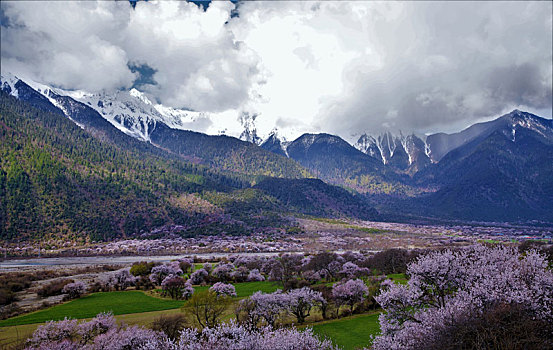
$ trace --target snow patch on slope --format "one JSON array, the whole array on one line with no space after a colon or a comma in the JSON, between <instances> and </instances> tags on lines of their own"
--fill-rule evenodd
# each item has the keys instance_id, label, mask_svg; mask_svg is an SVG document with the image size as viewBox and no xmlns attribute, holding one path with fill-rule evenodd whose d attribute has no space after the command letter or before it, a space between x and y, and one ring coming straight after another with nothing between
<instances>
[{"instance_id":1,"label":"snow patch on slope","mask_svg":"<svg viewBox=\"0 0 553 350\"><path fill-rule=\"evenodd\" d=\"M18 77L10 73L2 73L0 76L0 88L4 91L17 98L18 98L18 91L16 87L15 86L19 79Z\"/></svg>"}]
</instances>

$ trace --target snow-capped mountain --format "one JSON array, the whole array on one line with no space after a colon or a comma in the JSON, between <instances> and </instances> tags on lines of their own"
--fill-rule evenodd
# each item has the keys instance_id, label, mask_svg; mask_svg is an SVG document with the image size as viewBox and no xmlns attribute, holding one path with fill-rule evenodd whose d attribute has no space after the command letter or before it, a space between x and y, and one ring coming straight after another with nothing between
<instances>
[{"instance_id":1,"label":"snow-capped mountain","mask_svg":"<svg viewBox=\"0 0 553 350\"><path fill-rule=\"evenodd\" d=\"M429 163L429 159L425 152L426 146L423 140L413 134L406 136L400 133L400 136L394 136L389 131L376 137L366 134L361 135L354 146L359 150L368 155L380 161L384 164L393 166L403 170L416 164L417 166L424 165Z\"/></svg>"},{"instance_id":2,"label":"snow-capped mountain","mask_svg":"<svg viewBox=\"0 0 553 350\"><path fill-rule=\"evenodd\" d=\"M186 130L194 130L201 129L203 125L209 124L213 114L173 108L152 102L146 94L134 88L128 91L119 91L95 93L90 93L83 91L69 91L50 87L25 78L22 81L41 94L57 107L64 110L57 100L59 96L67 96L77 101L84 103L98 112L108 121L118 129L131 136L149 142L150 134L159 121L173 129ZM17 83L21 80L16 75L9 73L2 73L1 84L3 90L17 97L18 93ZM71 118L70 114L64 114Z\"/></svg>"},{"instance_id":3,"label":"snow-capped mountain","mask_svg":"<svg viewBox=\"0 0 553 350\"><path fill-rule=\"evenodd\" d=\"M0 88L5 92L13 96L24 100L33 98L36 99L44 98L55 106L63 111L63 109L53 96L65 94L60 90L52 88L46 85L38 83L28 79L22 80L17 76L11 73L2 73L0 76ZM37 91L40 95L36 95Z\"/></svg>"},{"instance_id":4,"label":"snow-capped mountain","mask_svg":"<svg viewBox=\"0 0 553 350\"><path fill-rule=\"evenodd\" d=\"M438 162L447 154L451 151L472 142L476 142L487 137L497 131L502 133L513 142L516 142L517 132L522 129L528 130L534 132L550 142L553 141L553 120L541 118L530 113L517 110L513 111L494 120L475 124L457 133L450 134L440 133L429 135L426 139L427 153L433 162Z\"/></svg>"},{"instance_id":5,"label":"snow-capped mountain","mask_svg":"<svg viewBox=\"0 0 553 350\"><path fill-rule=\"evenodd\" d=\"M145 141L151 141L151 136L156 127L166 130L198 130L200 124L213 124L215 114L171 108L154 102L144 93L137 90L91 93L80 91L68 91L41 84L28 79L21 80L15 75L3 72L0 79L0 89L20 99L34 101L46 110L57 113L61 112L83 128L101 116L117 129L132 137ZM362 134L353 146L368 156L393 169L413 173L422 169L432 162L437 163L448 153L469 143L484 139L497 130L513 141L517 141L517 134L522 130L530 130L553 143L553 130L551 120L541 118L525 112L515 110L510 113L491 121L472 125L463 131L452 134L439 133L430 135L423 139L413 134L405 136L401 133L397 135L387 132L377 136ZM347 142L336 136L325 134L305 134L290 142L286 141L277 129L272 130L264 140L259 136L256 124L257 115L242 113L236 121L242 128L240 139L260 146L265 149L283 156L292 157L289 148L289 144L294 144L294 155L298 149L308 149L317 141L319 145L323 142L329 150L333 147L341 147ZM85 111L85 105L96 112Z\"/></svg>"},{"instance_id":6,"label":"snow-capped mountain","mask_svg":"<svg viewBox=\"0 0 553 350\"><path fill-rule=\"evenodd\" d=\"M381 159L384 163L384 159L382 157L382 153L379 147L378 148L378 143L376 139L372 136L365 133L365 134L361 135L358 140L354 145L357 149L370 156L377 159Z\"/></svg>"},{"instance_id":7,"label":"snow-capped mountain","mask_svg":"<svg viewBox=\"0 0 553 350\"><path fill-rule=\"evenodd\" d=\"M150 140L150 134L155 127L157 122L161 122L173 129L188 130L192 128L193 124L202 119L209 118L207 113L176 109L159 104L155 104L143 93L134 88L128 91L116 91L112 93L102 93L92 94L80 92L69 92L68 95L79 101L84 103L95 109L107 120L120 130L130 135L146 141Z\"/></svg>"},{"instance_id":8,"label":"snow-capped mountain","mask_svg":"<svg viewBox=\"0 0 553 350\"><path fill-rule=\"evenodd\" d=\"M16 86L16 85L19 81L19 78L14 75L10 73L3 73L1 74L0 75L0 89L3 91L16 97L18 97L18 90Z\"/></svg>"},{"instance_id":9,"label":"snow-capped mountain","mask_svg":"<svg viewBox=\"0 0 553 350\"><path fill-rule=\"evenodd\" d=\"M269 134L267 138L259 146L270 151L284 156L288 156L287 147L290 143L282 136L280 134L277 128L274 128Z\"/></svg>"}]
</instances>

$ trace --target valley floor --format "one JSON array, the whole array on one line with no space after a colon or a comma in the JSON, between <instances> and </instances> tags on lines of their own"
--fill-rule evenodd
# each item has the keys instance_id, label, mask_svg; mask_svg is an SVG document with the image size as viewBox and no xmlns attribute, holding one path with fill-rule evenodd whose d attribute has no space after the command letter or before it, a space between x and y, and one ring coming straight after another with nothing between
<instances>
[{"instance_id":1,"label":"valley floor","mask_svg":"<svg viewBox=\"0 0 553 350\"><path fill-rule=\"evenodd\" d=\"M225 256L237 254L270 255L288 252L343 251L361 251L374 252L391 248L401 248L408 249L468 245L481 241L507 242L530 240L551 240L553 236L553 227L518 226L504 223L429 225L351 220L347 219L297 218L299 232L269 236L254 233L248 236L201 236L188 238L172 237L152 239L129 239L80 245L74 242L51 240L46 239L39 242L1 242L5 259L0 261L0 271L15 270L45 266L112 264L128 264L134 262L139 255L143 260L158 261L168 261L183 255L196 256L202 258L213 256ZM39 255L44 259L36 259Z\"/></svg>"}]
</instances>

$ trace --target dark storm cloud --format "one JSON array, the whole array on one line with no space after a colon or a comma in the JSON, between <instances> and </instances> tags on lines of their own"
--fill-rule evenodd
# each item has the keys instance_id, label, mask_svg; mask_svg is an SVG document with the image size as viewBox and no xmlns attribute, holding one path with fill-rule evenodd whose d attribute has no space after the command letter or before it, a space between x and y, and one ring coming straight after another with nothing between
<instances>
[{"instance_id":1,"label":"dark storm cloud","mask_svg":"<svg viewBox=\"0 0 553 350\"><path fill-rule=\"evenodd\" d=\"M552 91L552 53L551 2L531 3L513 2L491 3L458 2L453 3L406 3L402 10L408 13L388 22L385 31L376 25L372 33L380 38L373 42L381 53L382 63L368 70L362 60L353 63L347 70L345 76L345 93L329 101L319 123L323 129L332 128L346 136L361 130L376 132L389 128L397 130L423 132L431 130L456 130L483 118L492 117L517 107L545 112L546 117L551 117ZM346 126L343 120L349 121Z\"/></svg>"},{"instance_id":2,"label":"dark storm cloud","mask_svg":"<svg viewBox=\"0 0 553 350\"><path fill-rule=\"evenodd\" d=\"M366 131L376 133L386 129L420 132L457 130L477 121L517 108L541 112L551 118L553 41L551 2L268 2L241 2L238 16L235 3L214 1L205 10L192 3L161 1L138 2L134 10L125 2L2 1L1 6L2 70L13 70L40 82L66 88L94 91L127 88L138 85L164 105L213 112L226 111L225 116L236 118L244 112L257 115L258 132L266 134L277 125L289 139L303 132L320 131L339 134L351 140L353 135ZM216 124L204 120L197 128L214 130L242 127L238 119L225 124L219 118ZM146 72L135 67L149 67Z\"/></svg>"}]
</instances>

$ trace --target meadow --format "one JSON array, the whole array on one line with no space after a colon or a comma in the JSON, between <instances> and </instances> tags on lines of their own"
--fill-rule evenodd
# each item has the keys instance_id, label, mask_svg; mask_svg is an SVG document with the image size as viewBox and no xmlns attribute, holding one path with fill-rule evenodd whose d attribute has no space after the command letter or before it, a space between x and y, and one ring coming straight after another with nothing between
<instances>
[{"instance_id":1,"label":"meadow","mask_svg":"<svg viewBox=\"0 0 553 350\"><path fill-rule=\"evenodd\" d=\"M128 290L130 291L106 292L94 293L75 300L38 311L5 320L0 321L0 347L26 338L41 324L50 320L60 320L66 317L81 319L89 319L101 312L111 311L116 317L118 321L133 325L149 326L153 320L162 315L180 313L185 301L178 301L156 297L142 291ZM370 313L319 322L313 322L315 317L309 318L307 324L301 327L312 327L316 334L330 339L337 345L347 350L370 345L370 335L379 332L378 319L378 313ZM247 297L258 291L269 293L276 291L279 287L276 283L267 281L259 282L234 283L237 294L236 300ZM231 308L223 319L229 319L233 317L233 312ZM196 291L206 290L210 286L195 286ZM402 275L390 276L401 280Z\"/></svg>"},{"instance_id":2,"label":"meadow","mask_svg":"<svg viewBox=\"0 0 553 350\"><path fill-rule=\"evenodd\" d=\"M352 350L369 346L371 343L371 336L379 333L380 329L378 319L379 313L365 314L352 316L334 320L327 321L309 325L317 335L330 339L335 344L346 350Z\"/></svg>"},{"instance_id":3,"label":"meadow","mask_svg":"<svg viewBox=\"0 0 553 350\"><path fill-rule=\"evenodd\" d=\"M58 305L42 310L0 321L0 327L26 324L41 323L52 320L61 320L66 317L79 319L90 318L102 312L111 312L115 315L129 314L180 308L185 302L168 299L162 299L150 296L142 291L122 291L120 292L106 292L94 293L72 301Z\"/></svg>"},{"instance_id":4,"label":"meadow","mask_svg":"<svg viewBox=\"0 0 553 350\"><path fill-rule=\"evenodd\" d=\"M119 292L106 292L94 293L75 300L46 309L0 321L0 327L37 323L41 323L52 320L60 320L66 317L80 319L90 318L102 312L111 312L115 315L132 314L181 308L185 301L158 298L150 295L142 291L121 291ZM279 287L274 282L265 281L255 282L234 283L238 298L248 297L257 291L261 291L265 293L270 293L276 291ZM194 290L198 291L207 290L210 286L196 286Z\"/></svg>"}]
</instances>

